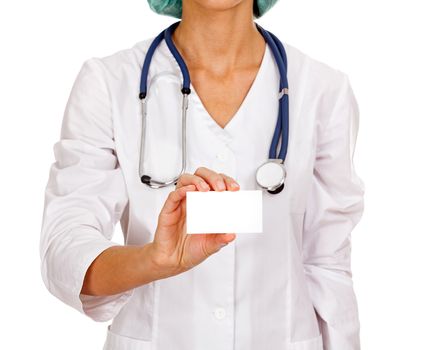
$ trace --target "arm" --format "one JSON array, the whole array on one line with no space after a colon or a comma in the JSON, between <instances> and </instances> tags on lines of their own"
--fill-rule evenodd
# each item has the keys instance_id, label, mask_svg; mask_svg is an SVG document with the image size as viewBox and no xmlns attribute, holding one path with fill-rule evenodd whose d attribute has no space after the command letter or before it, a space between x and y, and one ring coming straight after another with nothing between
<instances>
[{"instance_id":1,"label":"arm","mask_svg":"<svg viewBox=\"0 0 428 350\"><path fill-rule=\"evenodd\" d=\"M98 296L118 294L161 278L163 278L153 263L152 255L151 242L142 246L114 246L106 249L94 260L88 269L85 276L81 293L85 295Z\"/></svg>"},{"instance_id":2,"label":"arm","mask_svg":"<svg viewBox=\"0 0 428 350\"><path fill-rule=\"evenodd\" d=\"M305 214L303 233L304 265L310 294L315 308L323 337L324 350L360 350L358 309L352 283L351 262L351 232L362 216L364 204L363 197L365 189L363 181L356 174L353 164L353 156L358 132L359 114L357 103L347 77L344 74L342 82L335 97L336 101L327 121L321 121L321 130L319 134L310 196Z\"/></svg>"},{"instance_id":3,"label":"arm","mask_svg":"<svg viewBox=\"0 0 428 350\"><path fill-rule=\"evenodd\" d=\"M87 295L81 292L86 271L93 261L106 249L113 247L116 252L119 248L117 244L111 241L115 225L122 215L128 202L128 198L122 171L116 159L109 95L103 76L102 66L97 59L89 59L83 64L73 86L65 111L62 124L60 140L54 146L55 162L51 165L48 182L45 191L45 199L40 244L41 269L43 281L50 292L64 302L97 321L105 321L114 317L133 294L133 289L119 291L114 295L97 296ZM93 286L93 279L90 275L85 291L89 293L97 293Z\"/></svg>"},{"instance_id":4,"label":"arm","mask_svg":"<svg viewBox=\"0 0 428 350\"><path fill-rule=\"evenodd\" d=\"M192 235L187 238L185 230L185 204L186 192L192 190L209 190L209 186L223 179L228 190L236 190L238 186L233 187L231 179L201 168L197 175L186 174L180 178L178 189L170 193L159 216L154 241L141 246L121 246L111 241L116 223L121 217L128 203L128 195L122 172L116 156L109 92L105 83L102 66L98 59L90 59L84 63L73 86L66 108L63 120L60 140L54 145L55 161L51 166L48 183L45 190L45 199L40 244L41 269L43 281L50 292L64 302L97 321L106 321L115 317L133 294L135 287L180 273L198 264L220 249L223 243L228 243L236 237L232 234Z\"/></svg>"}]
</instances>

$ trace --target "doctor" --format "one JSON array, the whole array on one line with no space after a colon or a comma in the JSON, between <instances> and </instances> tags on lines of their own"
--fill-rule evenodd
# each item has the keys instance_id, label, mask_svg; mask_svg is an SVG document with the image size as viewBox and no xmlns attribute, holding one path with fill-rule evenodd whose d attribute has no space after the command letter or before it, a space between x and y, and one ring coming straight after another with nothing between
<instances>
[{"instance_id":1,"label":"doctor","mask_svg":"<svg viewBox=\"0 0 428 350\"><path fill-rule=\"evenodd\" d=\"M42 276L48 290L59 299L96 321L112 321L106 329L105 350L204 350L225 349L359 350L359 321L350 268L351 232L362 216L364 184L355 171L352 160L358 131L358 108L347 75L311 58L282 40L274 47L254 21L274 5L272 1L233 0L217 1L189 0L183 1L152 1L149 6L157 12L182 19L168 34L162 35L154 50L150 49L157 37L153 36L103 58L90 58L84 62L72 88L64 114L60 140L54 144L55 161L51 167L46 188L40 246ZM263 189L264 233L238 235L231 233L187 235L185 225L186 191L229 191L262 189L256 170L272 156L273 136L282 135L277 148L288 146L285 159L278 163L285 171L285 183L279 191ZM124 246L110 240L119 220L124 234ZM281 61L287 69L287 79L282 75L278 58L281 46L285 48ZM185 70L170 45L176 49L186 66ZM149 56L152 60L145 71L143 64Z\"/></svg>"}]
</instances>

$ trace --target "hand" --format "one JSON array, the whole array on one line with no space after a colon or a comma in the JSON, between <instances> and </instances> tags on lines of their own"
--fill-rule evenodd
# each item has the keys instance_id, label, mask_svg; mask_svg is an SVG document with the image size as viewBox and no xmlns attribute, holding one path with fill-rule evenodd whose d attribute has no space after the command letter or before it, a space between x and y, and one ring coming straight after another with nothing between
<instances>
[{"instance_id":1,"label":"hand","mask_svg":"<svg viewBox=\"0 0 428 350\"><path fill-rule=\"evenodd\" d=\"M177 182L175 191L170 192L166 200L158 218L158 224L152 244L152 256L156 266L158 267L164 277L171 276L185 271L197 265L235 239L236 234L232 233L191 234L187 234L186 225L186 193L189 191L208 191L211 189L217 191L235 191L239 190L239 184L232 178L224 174L215 172L205 167L201 167L196 170L194 174L183 174Z\"/></svg>"}]
</instances>

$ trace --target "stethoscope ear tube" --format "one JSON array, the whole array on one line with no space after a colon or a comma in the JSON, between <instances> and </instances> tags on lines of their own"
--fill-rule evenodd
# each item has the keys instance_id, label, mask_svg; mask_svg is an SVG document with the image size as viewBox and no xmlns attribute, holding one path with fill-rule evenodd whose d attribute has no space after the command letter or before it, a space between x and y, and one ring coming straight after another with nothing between
<instances>
[{"instance_id":1,"label":"stethoscope ear tube","mask_svg":"<svg viewBox=\"0 0 428 350\"><path fill-rule=\"evenodd\" d=\"M181 175L185 172L186 164L186 145L187 139L186 134L187 118L188 98L188 94L183 93L182 108L182 164L180 172L177 176L171 179L164 182L158 181L153 179L148 175L144 174L143 168L144 158L143 154L145 149L146 131L146 102L144 97L142 100L142 133L140 139L140 150L139 171L139 175L141 182L147 185L152 188L156 189L168 186L177 182Z\"/></svg>"},{"instance_id":2,"label":"stethoscope ear tube","mask_svg":"<svg viewBox=\"0 0 428 350\"><path fill-rule=\"evenodd\" d=\"M176 22L163 31L154 39L147 52L145 61L143 65L142 73L140 83L140 92L139 97L141 101L142 111L142 124L140 142L139 177L141 182L152 188L156 189L168 186L172 184L176 184L181 175L185 172L186 164L186 153L187 148L186 141L187 118L188 100L188 96L191 92L190 87L190 76L184 61L178 51L176 50L171 38L171 31L175 29L179 22ZM182 72L184 78L184 82L181 91L183 95L182 100L182 164L180 172L176 177L166 181L158 181L153 179L143 171L146 134L146 128L147 116L146 109L147 81L149 66L155 50L164 38L170 50L174 50L173 54L176 58Z\"/></svg>"}]
</instances>

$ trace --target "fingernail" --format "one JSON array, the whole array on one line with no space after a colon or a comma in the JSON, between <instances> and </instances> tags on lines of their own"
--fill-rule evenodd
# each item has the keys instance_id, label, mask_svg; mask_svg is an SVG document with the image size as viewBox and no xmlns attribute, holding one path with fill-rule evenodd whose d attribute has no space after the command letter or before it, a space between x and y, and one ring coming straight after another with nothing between
<instances>
[{"instance_id":1,"label":"fingernail","mask_svg":"<svg viewBox=\"0 0 428 350\"><path fill-rule=\"evenodd\" d=\"M224 181L220 180L218 181L217 182L217 186L219 190L225 190L225 186Z\"/></svg>"},{"instance_id":2,"label":"fingernail","mask_svg":"<svg viewBox=\"0 0 428 350\"><path fill-rule=\"evenodd\" d=\"M232 182L231 185L233 188L239 188L239 184L235 182Z\"/></svg>"},{"instance_id":3,"label":"fingernail","mask_svg":"<svg viewBox=\"0 0 428 350\"><path fill-rule=\"evenodd\" d=\"M206 190L209 190L210 188L208 184L204 182L202 182L200 183L202 188Z\"/></svg>"}]
</instances>

